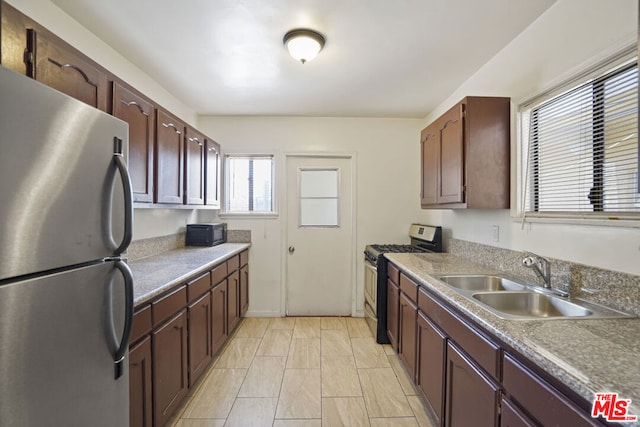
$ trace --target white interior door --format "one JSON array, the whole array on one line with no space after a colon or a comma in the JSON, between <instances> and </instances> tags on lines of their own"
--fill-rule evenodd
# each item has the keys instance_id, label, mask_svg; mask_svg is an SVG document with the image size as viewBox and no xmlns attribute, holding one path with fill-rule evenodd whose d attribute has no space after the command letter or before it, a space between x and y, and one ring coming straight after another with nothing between
<instances>
[{"instance_id":1,"label":"white interior door","mask_svg":"<svg viewBox=\"0 0 640 427\"><path fill-rule=\"evenodd\" d=\"M287 251L286 313L291 316L298 315L351 315L353 289L352 276L352 224L353 216L351 158L333 157L302 157L288 156L287 161Z\"/></svg>"}]
</instances>

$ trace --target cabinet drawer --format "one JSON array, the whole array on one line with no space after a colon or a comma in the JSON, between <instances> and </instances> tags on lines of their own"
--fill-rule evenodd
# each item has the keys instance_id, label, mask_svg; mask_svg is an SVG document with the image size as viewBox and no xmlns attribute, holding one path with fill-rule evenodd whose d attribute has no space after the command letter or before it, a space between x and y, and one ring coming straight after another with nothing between
<instances>
[{"instance_id":1,"label":"cabinet drawer","mask_svg":"<svg viewBox=\"0 0 640 427\"><path fill-rule=\"evenodd\" d=\"M445 308L436 301L421 288L418 293L418 307L439 327L470 356L474 359L476 363L480 366L495 379L499 381L500 371L500 347L496 344L473 329L454 314Z\"/></svg>"},{"instance_id":2,"label":"cabinet drawer","mask_svg":"<svg viewBox=\"0 0 640 427\"><path fill-rule=\"evenodd\" d=\"M187 298L186 287L183 286L154 303L152 304L153 326L157 326L165 320L174 315L179 311L186 306Z\"/></svg>"},{"instance_id":3,"label":"cabinet drawer","mask_svg":"<svg viewBox=\"0 0 640 427\"><path fill-rule=\"evenodd\" d=\"M418 291L419 285L409 278L402 273L400 276L400 287L402 292L405 293L414 304L417 304L418 298Z\"/></svg>"},{"instance_id":4,"label":"cabinet drawer","mask_svg":"<svg viewBox=\"0 0 640 427\"><path fill-rule=\"evenodd\" d=\"M505 353L503 363L503 384L505 391L542 425L564 425L576 427L593 426L601 425L591 418L588 414L569 401L556 390L535 374L515 360L511 355Z\"/></svg>"},{"instance_id":5,"label":"cabinet drawer","mask_svg":"<svg viewBox=\"0 0 640 427\"><path fill-rule=\"evenodd\" d=\"M227 260L227 264L228 272L229 274L238 269L240 264L239 263L240 257L237 255L232 257Z\"/></svg>"},{"instance_id":6,"label":"cabinet drawer","mask_svg":"<svg viewBox=\"0 0 640 427\"><path fill-rule=\"evenodd\" d=\"M151 331L152 325L151 306L147 304L147 306L138 311L134 313L132 326L131 335L129 342L134 343L139 339Z\"/></svg>"},{"instance_id":7,"label":"cabinet drawer","mask_svg":"<svg viewBox=\"0 0 640 427\"><path fill-rule=\"evenodd\" d=\"M387 263L387 277L391 280L396 284L400 283L399 282L399 279L400 273L397 267L391 263Z\"/></svg>"},{"instance_id":8,"label":"cabinet drawer","mask_svg":"<svg viewBox=\"0 0 640 427\"><path fill-rule=\"evenodd\" d=\"M226 278L227 274L227 263L225 262L217 266L211 271L212 277L212 285L216 285Z\"/></svg>"},{"instance_id":9,"label":"cabinet drawer","mask_svg":"<svg viewBox=\"0 0 640 427\"><path fill-rule=\"evenodd\" d=\"M244 265L248 264L249 255L247 250L246 250L241 253L240 254L240 266L244 266Z\"/></svg>"},{"instance_id":10,"label":"cabinet drawer","mask_svg":"<svg viewBox=\"0 0 640 427\"><path fill-rule=\"evenodd\" d=\"M211 287L211 276L209 272L208 272L195 279L187 282L187 296L189 302L193 301L208 291Z\"/></svg>"}]
</instances>

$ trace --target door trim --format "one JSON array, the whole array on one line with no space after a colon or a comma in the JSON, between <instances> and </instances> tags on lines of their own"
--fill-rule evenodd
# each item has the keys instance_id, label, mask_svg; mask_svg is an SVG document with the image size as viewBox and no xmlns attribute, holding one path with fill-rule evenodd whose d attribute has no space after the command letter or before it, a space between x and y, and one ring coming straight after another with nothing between
<instances>
[{"instance_id":1,"label":"door trim","mask_svg":"<svg viewBox=\"0 0 640 427\"><path fill-rule=\"evenodd\" d=\"M280 193L282 196L280 199L280 210L283 221L281 241L281 277L285 280L282 280L280 290L281 294L280 311L281 316L287 316L287 290L288 276L287 265L289 258L286 254L288 247L288 232L289 222L287 205L289 201L287 192L288 174L288 162L290 158L303 158L346 159L350 161L351 175L351 216L350 220L351 230L351 246L350 250L351 254L350 260L351 266L350 283L351 291L351 315L354 317L362 317L364 312L358 312L356 305L357 301L356 294L357 289L356 282L356 267L357 255L355 249L357 245L357 230L356 226L357 210L357 152L289 152L285 154L285 161L282 169L283 173L283 178L280 184Z\"/></svg>"}]
</instances>

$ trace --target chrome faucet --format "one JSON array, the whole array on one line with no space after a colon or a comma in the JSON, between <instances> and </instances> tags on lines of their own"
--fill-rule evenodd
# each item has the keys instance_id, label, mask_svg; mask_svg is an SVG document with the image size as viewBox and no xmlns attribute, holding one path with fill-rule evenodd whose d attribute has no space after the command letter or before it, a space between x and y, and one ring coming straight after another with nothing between
<instances>
[{"instance_id":1,"label":"chrome faucet","mask_svg":"<svg viewBox=\"0 0 640 427\"><path fill-rule=\"evenodd\" d=\"M545 289L551 289L550 261L545 258L530 252L525 252L526 256L522 261L523 265L528 268L532 268L539 277L543 280Z\"/></svg>"}]
</instances>

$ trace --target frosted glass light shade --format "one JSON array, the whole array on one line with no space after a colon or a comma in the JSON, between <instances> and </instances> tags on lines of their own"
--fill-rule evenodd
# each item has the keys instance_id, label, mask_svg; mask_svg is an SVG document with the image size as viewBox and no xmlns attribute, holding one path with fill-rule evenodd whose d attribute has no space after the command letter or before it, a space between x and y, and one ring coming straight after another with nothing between
<instances>
[{"instance_id":1,"label":"frosted glass light shade","mask_svg":"<svg viewBox=\"0 0 640 427\"><path fill-rule=\"evenodd\" d=\"M289 30L285 35L283 41L289 52L292 57L304 63L315 58L323 47L325 42L324 36L312 30L304 29Z\"/></svg>"}]
</instances>

